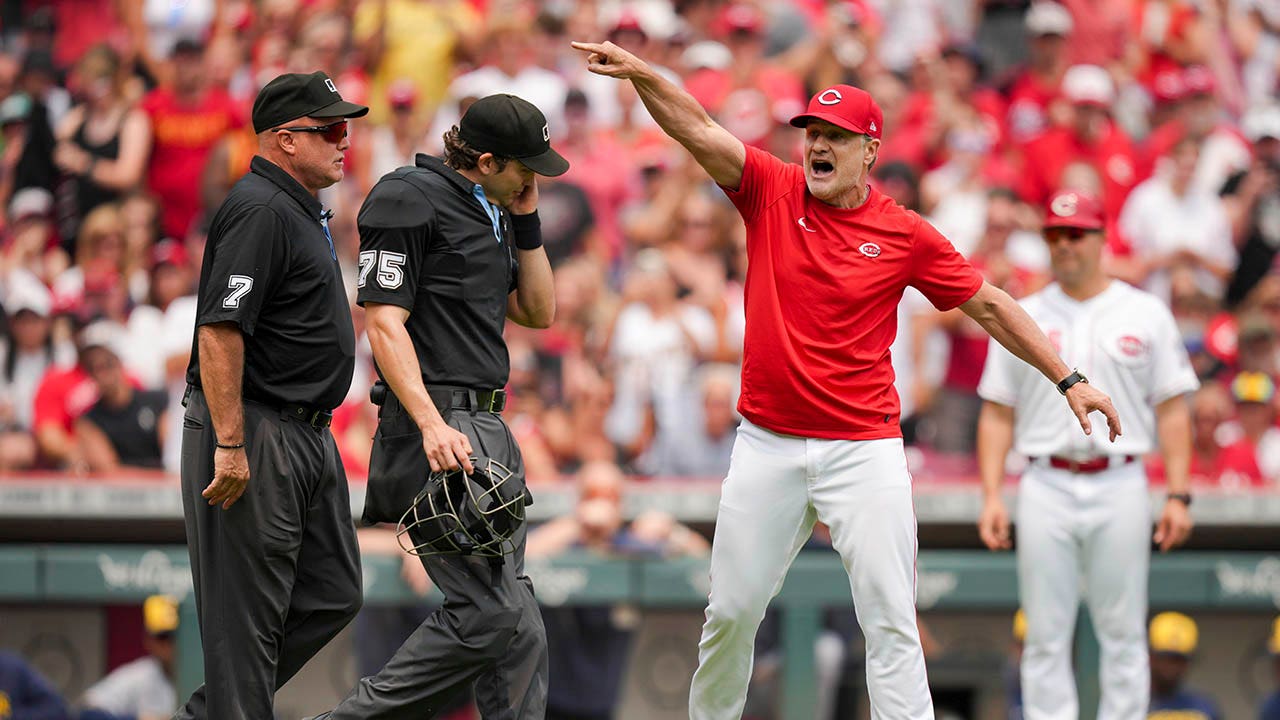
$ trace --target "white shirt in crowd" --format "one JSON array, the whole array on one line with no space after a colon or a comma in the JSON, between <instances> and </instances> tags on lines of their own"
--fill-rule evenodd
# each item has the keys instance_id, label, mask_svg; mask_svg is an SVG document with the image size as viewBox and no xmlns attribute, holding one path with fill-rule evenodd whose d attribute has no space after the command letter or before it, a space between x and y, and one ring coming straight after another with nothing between
<instances>
[{"instance_id":1,"label":"white shirt in crowd","mask_svg":"<svg viewBox=\"0 0 1280 720\"><path fill-rule=\"evenodd\" d=\"M681 421L682 410L681 395L694 392L691 380L699 352L711 350L715 342L715 323L709 312L698 306L683 304L673 313L663 317L655 317L646 304L636 302L624 307L617 320L610 346L610 361L614 368L615 399L606 420L606 433L615 443L629 443L635 439L641 428L646 406L652 404L658 426L677 426ZM696 343L697 347L690 346L689 337Z\"/></svg>"},{"instance_id":2,"label":"white shirt in crowd","mask_svg":"<svg viewBox=\"0 0 1280 720\"><path fill-rule=\"evenodd\" d=\"M1092 414L1093 434L1085 436L1070 408L1055 386L1034 368L1016 358L992 340L978 391L982 399L1015 408L1015 452L1028 457L1060 456L1083 460L1100 456L1145 455L1157 446L1154 406L1170 398L1196 390L1199 384L1170 311L1157 297L1119 281L1112 281L1105 291L1083 302L1073 300L1055 283L1019 302L1048 337L1066 364L1077 369L1110 396L1121 420L1124 434L1111 444L1103 417L1097 413Z\"/></svg>"},{"instance_id":3,"label":"white shirt in crowd","mask_svg":"<svg viewBox=\"0 0 1280 720\"><path fill-rule=\"evenodd\" d=\"M178 708L175 688L158 660L152 656L147 656L121 666L85 691L85 704L89 707L124 716L169 716Z\"/></svg>"},{"instance_id":4,"label":"white shirt in crowd","mask_svg":"<svg viewBox=\"0 0 1280 720\"><path fill-rule=\"evenodd\" d=\"M1141 257L1165 256L1183 250L1189 251L1209 262L1234 269L1237 257L1232 238L1230 222L1219 196L1192 188L1183 196L1176 195L1167 179L1158 174L1138 185L1126 200L1119 219L1119 231L1130 240L1134 254ZM1146 283L1146 290L1169 302L1170 280L1168 271L1160 270L1151 274ZM1201 268L1195 275L1197 286L1211 297L1219 297L1225 289L1221 280Z\"/></svg>"}]
</instances>

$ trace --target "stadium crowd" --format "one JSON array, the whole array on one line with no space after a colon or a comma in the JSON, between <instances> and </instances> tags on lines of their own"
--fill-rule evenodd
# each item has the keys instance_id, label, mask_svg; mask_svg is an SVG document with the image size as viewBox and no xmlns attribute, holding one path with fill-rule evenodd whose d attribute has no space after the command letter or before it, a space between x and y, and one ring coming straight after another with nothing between
<instances>
[{"instance_id":1,"label":"stadium crowd","mask_svg":"<svg viewBox=\"0 0 1280 720\"><path fill-rule=\"evenodd\" d=\"M1280 281L1269 272L1280 236L1280 106L1280 5L1260 0L980 1L876 0L553 2L406 0L194 0L184 3L65 1L4 3L4 52L0 54L0 207L4 208L0 262L0 469L100 473L176 467L179 411L205 229L224 192L247 168L255 143L245 117L258 86L281 71L326 70L347 98L373 106L370 118L352 123L347 180L324 193L341 261L352 281L358 270L356 212L373 181L421 152L432 153L470 100L495 92L516 92L548 110L552 133L573 169L541 187L546 244L556 272L559 318L547 333L512 328L511 424L516 427L535 486L602 459L642 476L721 476L728 463L742 335L743 231L736 213L696 164L659 132L629 85L588 74L568 40L607 38L656 62L743 140L795 160L801 137L786 121L816 87L846 81L870 90L885 111L884 145L874 173L878 187L927 217L992 280L1019 297L1045 283L1047 262L1037 210L1058 186L1094 189L1106 202L1111 272L1168 298L1205 385L1195 398L1196 481L1234 486L1280 482L1280 431L1276 427ZM941 454L972 456L985 334L958 313L939 314L911 291L904 300L893 358L908 441ZM362 474L376 417L365 397L373 372L366 343L356 381L335 423L350 472Z\"/></svg>"}]
</instances>

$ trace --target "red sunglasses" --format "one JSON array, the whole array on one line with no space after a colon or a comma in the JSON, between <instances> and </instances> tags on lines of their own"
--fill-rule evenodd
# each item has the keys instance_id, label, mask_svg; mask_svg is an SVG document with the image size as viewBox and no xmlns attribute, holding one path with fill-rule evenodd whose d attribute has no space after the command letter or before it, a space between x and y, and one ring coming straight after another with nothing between
<instances>
[{"instance_id":1,"label":"red sunglasses","mask_svg":"<svg viewBox=\"0 0 1280 720\"><path fill-rule=\"evenodd\" d=\"M320 126L308 126L288 127L274 128L272 132L288 131L293 132L318 133L327 142L335 145L347 136L347 120L342 120L331 124Z\"/></svg>"}]
</instances>

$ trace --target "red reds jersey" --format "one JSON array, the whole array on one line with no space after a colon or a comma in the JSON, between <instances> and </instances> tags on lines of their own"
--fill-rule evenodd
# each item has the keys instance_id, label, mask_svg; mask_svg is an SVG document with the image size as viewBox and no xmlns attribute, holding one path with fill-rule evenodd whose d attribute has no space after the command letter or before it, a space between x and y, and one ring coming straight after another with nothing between
<instances>
[{"instance_id":1,"label":"red reds jersey","mask_svg":"<svg viewBox=\"0 0 1280 720\"><path fill-rule=\"evenodd\" d=\"M739 190L724 189L746 222L748 262L745 297L747 319L739 412L753 423L779 433L816 438L863 440L900 437L899 408L889 350L896 333L896 308L907 285L917 287L938 309L951 309L970 299L982 285L982 277L933 226L872 188L866 201L859 208L843 209L827 205L808 194L802 167L784 162L763 151L749 147Z\"/></svg>"}]
</instances>

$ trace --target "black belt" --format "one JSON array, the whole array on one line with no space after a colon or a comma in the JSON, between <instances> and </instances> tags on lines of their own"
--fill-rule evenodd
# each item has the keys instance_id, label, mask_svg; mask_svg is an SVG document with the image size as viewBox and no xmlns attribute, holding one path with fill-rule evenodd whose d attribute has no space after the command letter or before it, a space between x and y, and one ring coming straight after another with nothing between
<instances>
[{"instance_id":1,"label":"black belt","mask_svg":"<svg viewBox=\"0 0 1280 720\"><path fill-rule=\"evenodd\" d=\"M333 415L331 411L321 410L305 405L293 403L285 403L281 404L264 402L244 397L245 402L250 402L267 407L280 412L281 417L306 424L317 430L328 428L332 423ZM189 397L192 392L201 389L188 384L183 397L182 406L187 407Z\"/></svg>"},{"instance_id":2,"label":"black belt","mask_svg":"<svg viewBox=\"0 0 1280 720\"><path fill-rule=\"evenodd\" d=\"M453 386L427 385L426 389L434 405L442 412L452 409L459 409L475 412L501 413L505 408L507 395L504 389L479 390ZM399 402L384 383L380 381L373 386L370 393L371 401L377 405L382 405L392 401Z\"/></svg>"}]
</instances>

